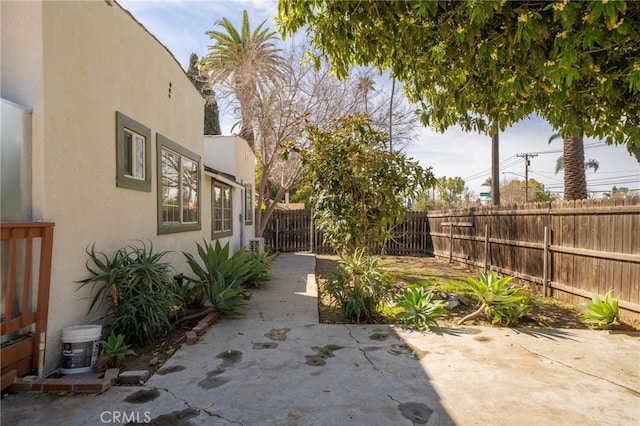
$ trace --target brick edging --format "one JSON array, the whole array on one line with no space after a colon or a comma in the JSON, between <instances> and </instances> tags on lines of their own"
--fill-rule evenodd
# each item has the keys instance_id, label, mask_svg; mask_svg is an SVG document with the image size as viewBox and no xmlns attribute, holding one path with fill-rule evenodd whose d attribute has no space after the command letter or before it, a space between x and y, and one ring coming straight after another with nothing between
<instances>
[{"instance_id":1,"label":"brick edging","mask_svg":"<svg viewBox=\"0 0 640 426\"><path fill-rule=\"evenodd\" d=\"M102 379L86 378L75 379L70 376L66 376L62 378L37 378L32 380L21 378L16 380L8 389L13 392L63 392L86 393L103 393L117 382L119 374L119 368L113 368L106 371Z\"/></svg>"},{"instance_id":2,"label":"brick edging","mask_svg":"<svg viewBox=\"0 0 640 426\"><path fill-rule=\"evenodd\" d=\"M212 324L216 321L222 316L222 312L218 311L212 311L204 317L189 331L185 332L186 344L188 345L192 345L196 343L199 337L205 333Z\"/></svg>"}]
</instances>

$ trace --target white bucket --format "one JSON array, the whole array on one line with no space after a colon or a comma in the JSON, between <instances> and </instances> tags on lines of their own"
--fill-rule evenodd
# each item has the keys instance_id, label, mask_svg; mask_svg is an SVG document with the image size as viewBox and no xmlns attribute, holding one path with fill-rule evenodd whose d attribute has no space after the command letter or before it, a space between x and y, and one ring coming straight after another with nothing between
<instances>
[{"instance_id":1,"label":"white bucket","mask_svg":"<svg viewBox=\"0 0 640 426\"><path fill-rule=\"evenodd\" d=\"M83 325L79 326L72 326L63 328L62 336L63 348L63 365L61 371L64 374L74 374L87 372L91 371L93 365L96 361L98 356L98 342L100 339L102 326L98 325Z\"/></svg>"}]
</instances>

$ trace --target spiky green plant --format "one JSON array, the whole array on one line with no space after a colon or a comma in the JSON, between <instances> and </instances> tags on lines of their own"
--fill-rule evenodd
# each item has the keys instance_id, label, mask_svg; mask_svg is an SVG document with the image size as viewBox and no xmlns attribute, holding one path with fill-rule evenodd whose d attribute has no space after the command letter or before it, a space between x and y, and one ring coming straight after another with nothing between
<instances>
[{"instance_id":1,"label":"spiky green plant","mask_svg":"<svg viewBox=\"0 0 640 426\"><path fill-rule=\"evenodd\" d=\"M600 299L598 294L593 294L591 303L585 303L579 304L587 311L580 316L580 319L583 323L596 325L601 328L605 328L619 324L618 309L618 300L612 297L612 290L609 290L605 295L604 299Z\"/></svg>"},{"instance_id":2,"label":"spiky green plant","mask_svg":"<svg viewBox=\"0 0 640 426\"><path fill-rule=\"evenodd\" d=\"M345 318L357 322L375 322L380 304L389 298L390 287L380 266L380 258L367 256L365 249L356 249L352 255L346 255L340 260L338 269L327 282L325 287L334 304L342 310Z\"/></svg>"},{"instance_id":3,"label":"spiky green plant","mask_svg":"<svg viewBox=\"0 0 640 426\"><path fill-rule=\"evenodd\" d=\"M117 335L112 331L107 340L100 340L98 343L103 349L106 356L119 362L123 361L126 356L136 354L124 340L125 336L121 334Z\"/></svg>"},{"instance_id":4,"label":"spiky green plant","mask_svg":"<svg viewBox=\"0 0 640 426\"><path fill-rule=\"evenodd\" d=\"M480 302L479 309L463 318L458 323L459 325L468 320L476 318L483 313L491 320L492 324L501 323L504 321L507 325L521 317L528 312L530 304L530 295L518 287L513 287L507 285L512 278L507 276L500 278L491 270L486 274L478 272L478 280L467 276L467 283L469 287Z\"/></svg>"},{"instance_id":5,"label":"spiky green plant","mask_svg":"<svg viewBox=\"0 0 640 426\"><path fill-rule=\"evenodd\" d=\"M432 326L438 327L436 318L446 313L446 309L441 301L432 301L433 293L430 289L426 291L422 288L408 288L403 294L397 297L397 304L403 310L397 314L398 318L420 329L430 328Z\"/></svg>"},{"instance_id":6,"label":"spiky green plant","mask_svg":"<svg viewBox=\"0 0 640 426\"><path fill-rule=\"evenodd\" d=\"M152 243L148 246L140 240L139 244L132 244L118 250L111 257L104 253L95 251L94 245L86 251L90 258L85 265L91 276L78 282L81 288L89 284L94 294L89 311L106 303L108 307L108 314L113 318L112 329L118 334L123 334L126 339L133 342L148 343L152 342L170 326L170 320L174 312L174 307L178 302L176 295L176 284L173 278L173 267L167 262L161 260L169 251L154 252Z\"/></svg>"},{"instance_id":7,"label":"spiky green plant","mask_svg":"<svg viewBox=\"0 0 640 426\"><path fill-rule=\"evenodd\" d=\"M250 274L251 268L249 258L244 250L239 250L231 256L228 242L224 247L217 240L215 246L204 241L204 246L197 244L197 250L201 263L190 253L183 252L190 267L197 278L186 278L200 286L207 298L206 305L225 313L237 313L238 308L246 304L239 286L246 281Z\"/></svg>"}]
</instances>

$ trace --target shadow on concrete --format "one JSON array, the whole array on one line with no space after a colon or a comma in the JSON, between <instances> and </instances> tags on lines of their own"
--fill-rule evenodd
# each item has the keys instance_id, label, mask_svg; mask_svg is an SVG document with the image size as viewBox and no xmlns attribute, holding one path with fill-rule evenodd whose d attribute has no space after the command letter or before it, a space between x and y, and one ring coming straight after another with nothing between
<instances>
[{"instance_id":1,"label":"shadow on concrete","mask_svg":"<svg viewBox=\"0 0 640 426\"><path fill-rule=\"evenodd\" d=\"M553 341L560 340L569 340L576 341L574 333L567 329L551 329L529 328L509 328L513 331L518 334L522 334L536 338L548 339Z\"/></svg>"}]
</instances>

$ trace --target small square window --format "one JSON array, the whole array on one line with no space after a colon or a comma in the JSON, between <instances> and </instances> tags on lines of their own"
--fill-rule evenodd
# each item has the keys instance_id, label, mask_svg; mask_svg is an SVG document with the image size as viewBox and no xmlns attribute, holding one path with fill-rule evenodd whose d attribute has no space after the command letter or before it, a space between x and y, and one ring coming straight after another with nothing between
<instances>
[{"instance_id":1,"label":"small square window","mask_svg":"<svg viewBox=\"0 0 640 426\"><path fill-rule=\"evenodd\" d=\"M150 169L151 165L150 152L150 129L119 112L116 112L116 143L117 167L116 186L124 188L138 190L147 192L151 192L151 176Z\"/></svg>"}]
</instances>

